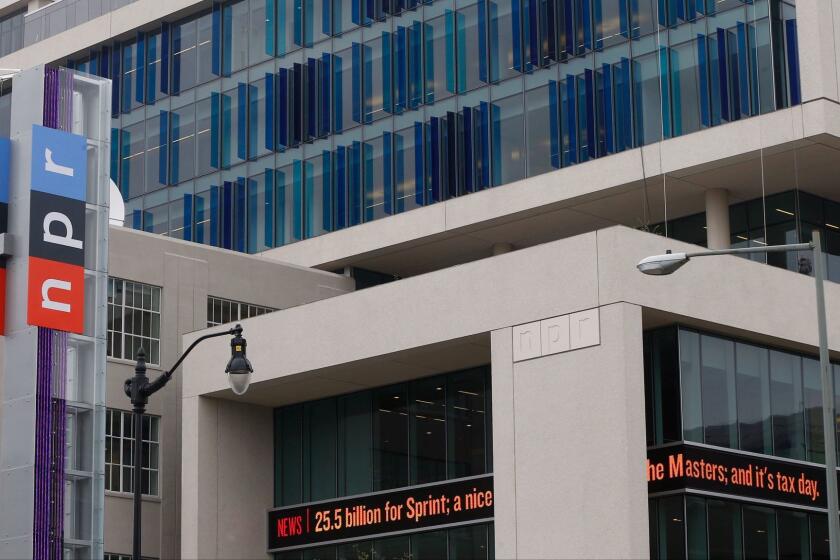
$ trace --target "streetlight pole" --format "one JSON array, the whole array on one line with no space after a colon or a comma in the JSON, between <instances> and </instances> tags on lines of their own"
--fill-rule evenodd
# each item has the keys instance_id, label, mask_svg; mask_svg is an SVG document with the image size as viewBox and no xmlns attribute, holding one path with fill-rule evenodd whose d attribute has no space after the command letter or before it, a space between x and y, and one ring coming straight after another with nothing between
<instances>
[{"instance_id":1,"label":"streetlight pole","mask_svg":"<svg viewBox=\"0 0 840 560\"><path fill-rule=\"evenodd\" d=\"M692 258L707 256L778 252L811 251L813 256L815 282L821 380L824 444L826 468L826 483L830 558L836 560L840 559L840 515L838 505L836 430L834 404L834 384L829 360L826 311L824 290L825 268L820 232L814 229L811 243L806 243L707 251L692 253L668 253L643 259L636 267L642 272L651 275L667 275L673 273Z\"/></svg>"},{"instance_id":2,"label":"streetlight pole","mask_svg":"<svg viewBox=\"0 0 840 560\"><path fill-rule=\"evenodd\" d=\"M244 394L247 389L253 369L246 356L247 341L242 337L243 328L238 324L233 328L225 331L204 335L196 339L178 359L172 368L164 372L150 383L146 373L145 353L142 348L138 351L134 377L126 380L124 386L125 393L130 399L133 409L134 444L133 501L133 560L141 560L142 496L141 486L142 476L142 423L149 397L164 387L171 378L172 374L181 364L187 356L198 344L207 339L224 336L233 336L231 343L231 358L226 368L233 391L238 395Z\"/></svg>"}]
</instances>

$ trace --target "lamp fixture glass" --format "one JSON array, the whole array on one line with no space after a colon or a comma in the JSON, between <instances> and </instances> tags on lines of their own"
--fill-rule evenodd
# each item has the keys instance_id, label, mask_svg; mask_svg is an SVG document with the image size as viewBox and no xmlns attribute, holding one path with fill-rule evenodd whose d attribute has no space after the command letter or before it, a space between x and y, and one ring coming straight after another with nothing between
<instances>
[{"instance_id":1,"label":"lamp fixture glass","mask_svg":"<svg viewBox=\"0 0 840 560\"><path fill-rule=\"evenodd\" d=\"M247 341L241 335L241 327L237 325L238 332L231 341L231 358L227 365L225 372L229 374L229 381L231 388L236 395L243 395L248 389L253 371L253 368L246 356Z\"/></svg>"}]
</instances>

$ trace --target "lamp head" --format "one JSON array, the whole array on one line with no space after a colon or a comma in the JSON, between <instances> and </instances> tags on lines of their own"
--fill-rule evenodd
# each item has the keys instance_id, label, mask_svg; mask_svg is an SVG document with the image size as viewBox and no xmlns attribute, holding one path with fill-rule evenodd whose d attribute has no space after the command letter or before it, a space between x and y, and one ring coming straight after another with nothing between
<instances>
[{"instance_id":1,"label":"lamp head","mask_svg":"<svg viewBox=\"0 0 840 560\"><path fill-rule=\"evenodd\" d=\"M670 251L665 254L647 257L641 260L636 266L642 273L650 275L667 275L673 273L688 261L689 257L684 253L671 253Z\"/></svg>"},{"instance_id":2,"label":"lamp head","mask_svg":"<svg viewBox=\"0 0 840 560\"><path fill-rule=\"evenodd\" d=\"M237 325L234 330L234 336L231 342L231 358L227 365L225 372L229 374L229 380L231 388L236 395L243 395L248 389L253 371L252 366L246 356L247 341L242 336L242 329L240 325Z\"/></svg>"}]
</instances>

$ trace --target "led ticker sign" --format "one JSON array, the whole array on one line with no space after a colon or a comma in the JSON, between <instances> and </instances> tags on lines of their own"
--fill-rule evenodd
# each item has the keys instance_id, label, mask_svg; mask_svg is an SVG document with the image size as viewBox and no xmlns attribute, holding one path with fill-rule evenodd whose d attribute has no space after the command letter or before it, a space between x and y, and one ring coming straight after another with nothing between
<instances>
[{"instance_id":1,"label":"led ticker sign","mask_svg":"<svg viewBox=\"0 0 840 560\"><path fill-rule=\"evenodd\" d=\"M415 531L459 523L489 521L493 519L493 476L489 475L394 491L389 491L329 501L273 509L268 512L268 551L271 552L317 544L383 535L391 533Z\"/></svg>"},{"instance_id":2,"label":"led ticker sign","mask_svg":"<svg viewBox=\"0 0 840 560\"><path fill-rule=\"evenodd\" d=\"M84 260L87 153L86 139L81 136L37 125L33 125L30 212L28 300L28 324L77 333L83 333L84 305Z\"/></svg>"},{"instance_id":3,"label":"led ticker sign","mask_svg":"<svg viewBox=\"0 0 840 560\"><path fill-rule=\"evenodd\" d=\"M826 469L814 466L682 444L649 450L646 468L649 493L655 493L683 489L692 489L754 498L803 506L826 508L826 498L824 490Z\"/></svg>"}]
</instances>

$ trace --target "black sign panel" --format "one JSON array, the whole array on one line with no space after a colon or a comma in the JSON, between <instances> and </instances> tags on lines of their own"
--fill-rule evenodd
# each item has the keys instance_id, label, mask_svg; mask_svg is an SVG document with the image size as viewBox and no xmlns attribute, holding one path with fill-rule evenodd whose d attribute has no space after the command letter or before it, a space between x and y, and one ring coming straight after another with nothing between
<instances>
[{"instance_id":1,"label":"black sign panel","mask_svg":"<svg viewBox=\"0 0 840 560\"><path fill-rule=\"evenodd\" d=\"M31 256L72 265L84 266L85 202L44 192L32 190L30 201L31 206L30 219L30 247L29 252Z\"/></svg>"},{"instance_id":2,"label":"black sign panel","mask_svg":"<svg viewBox=\"0 0 840 560\"><path fill-rule=\"evenodd\" d=\"M688 488L812 507L825 508L827 504L825 493L825 469L814 466L688 445L684 444L648 450L647 477L649 492L655 493Z\"/></svg>"},{"instance_id":3,"label":"black sign panel","mask_svg":"<svg viewBox=\"0 0 840 560\"><path fill-rule=\"evenodd\" d=\"M412 531L465 522L490 521L493 517L493 476L488 475L475 478L463 479L408 489L382 492L330 501L274 509L268 512L268 552L335 541L385 535L390 533Z\"/></svg>"}]
</instances>

